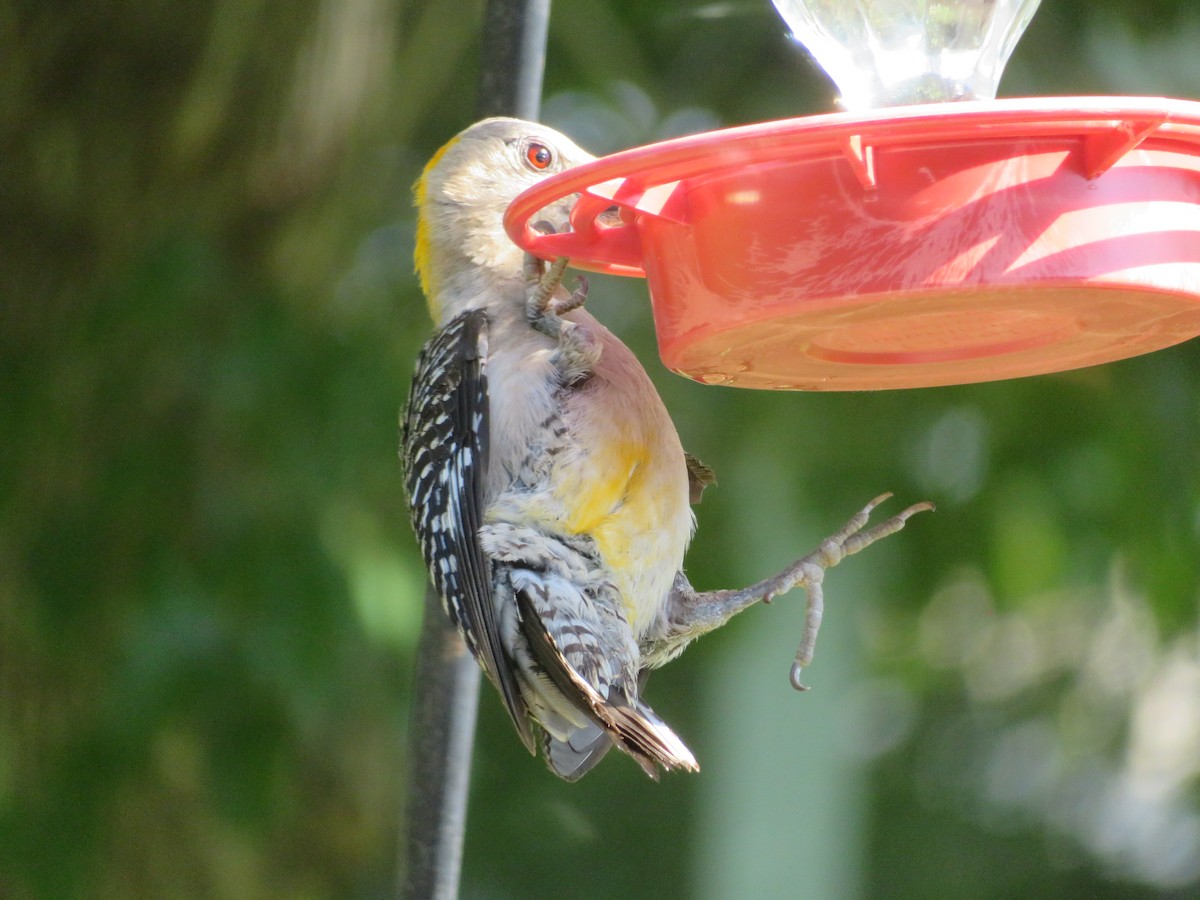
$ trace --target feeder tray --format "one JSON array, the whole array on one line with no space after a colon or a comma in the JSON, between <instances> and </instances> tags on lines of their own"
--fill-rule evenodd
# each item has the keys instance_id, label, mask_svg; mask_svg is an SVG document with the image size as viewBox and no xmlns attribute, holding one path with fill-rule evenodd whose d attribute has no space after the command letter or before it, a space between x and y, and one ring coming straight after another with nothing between
<instances>
[{"instance_id":1,"label":"feeder tray","mask_svg":"<svg viewBox=\"0 0 1200 900\"><path fill-rule=\"evenodd\" d=\"M514 242L540 258L568 257L578 268L648 278L661 356L669 369L702 382L760 388L854 390L948 385L1047 373L1122 359L1172 345L1200 334L1200 102L1117 97L986 101L814 116L728 129L623 151L558 174L519 195L506 212L505 225ZM530 227L545 206L578 192L569 232L545 235ZM598 218L616 205L621 216Z\"/></svg>"}]
</instances>

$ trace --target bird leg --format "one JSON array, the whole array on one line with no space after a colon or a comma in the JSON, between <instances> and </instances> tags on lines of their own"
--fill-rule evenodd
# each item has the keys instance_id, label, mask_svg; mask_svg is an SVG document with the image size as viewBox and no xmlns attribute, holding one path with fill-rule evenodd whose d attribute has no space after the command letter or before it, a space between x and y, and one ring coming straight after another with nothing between
<instances>
[{"instance_id":1,"label":"bird leg","mask_svg":"<svg viewBox=\"0 0 1200 900\"><path fill-rule=\"evenodd\" d=\"M798 690L808 690L800 681L802 670L812 662L823 611L822 581L826 570L835 566L844 558L903 528L907 519L916 513L935 508L928 502L916 504L864 531L872 509L890 497L889 493L875 498L840 529L822 542L817 549L793 563L777 575L740 590L695 591L682 572L677 576L665 622L665 634L654 638L644 652L658 665L673 658L694 638L718 628L738 613L760 601L767 602L797 586L803 587L807 596L805 627L791 670L791 684Z\"/></svg>"},{"instance_id":2,"label":"bird leg","mask_svg":"<svg viewBox=\"0 0 1200 900\"><path fill-rule=\"evenodd\" d=\"M542 260L527 253L524 260L524 271L527 287L527 318L534 329L556 340L559 346L555 362L566 384L574 384L589 375L600 355L601 347L595 335L590 330L564 318L565 314L582 307L587 298L589 286L585 277L579 275L576 288L568 295L560 286L570 260L560 257L547 268Z\"/></svg>"},{"instance_id":3,"label":"bird leg","mask_svg":"<svg viewBox=\"0 0 1200 900\"><path fill-rule=\"evenodd\" d=\"M568 296L557 293L570 260L559 257L547 269L543 260L526 253L524 265L526 280L529 285L527 300L527 315L536 328L548 324L552 332L558 327L545 321L550 318L560 317L566 313L583 305L588 295L588 281L582 276L578 276L576 289Z\"/></svg>"}]
</instances>

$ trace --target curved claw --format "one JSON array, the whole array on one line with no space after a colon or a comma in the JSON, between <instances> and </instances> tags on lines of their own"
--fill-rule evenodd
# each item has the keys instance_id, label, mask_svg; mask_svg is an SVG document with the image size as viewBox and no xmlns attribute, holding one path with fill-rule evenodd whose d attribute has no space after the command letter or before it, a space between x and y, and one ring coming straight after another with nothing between
<instances>
[{"instance_id":1,"label":"curved claw","mask_svg":"<svg viewBox=\"0 0 1200 900\"><path fill-rule=\"evenodd\" d=\"M811 688L803 684L801 680L801 676L803 669L799 662L794 662L791 667L789 678L791 684L794 689L800 692L806 692Z\"/></svg>"},{"instance_id":2,"label":"curved claw","mask_svg":"<svg viewBox=\"0 0 1200 900\"><path fill-rule=\"evenodd\" d=\"M862 511L864 513L869 513L877 507L892 497L895 493L888 491L879 495L870 501Z\"/></svg>"},{"instance_id":3,"label":"curved claw","mask_svg":"<svg viewBox=\"0 0 1200 900\"><path fill-rule=\"evenodd\" d=\"M907 508L897 515L896 518L905 521L912 516L920 512L929 511L936 511L936 507L934 503L930 501L923 501Z\"/></svg>"}]
</instances>

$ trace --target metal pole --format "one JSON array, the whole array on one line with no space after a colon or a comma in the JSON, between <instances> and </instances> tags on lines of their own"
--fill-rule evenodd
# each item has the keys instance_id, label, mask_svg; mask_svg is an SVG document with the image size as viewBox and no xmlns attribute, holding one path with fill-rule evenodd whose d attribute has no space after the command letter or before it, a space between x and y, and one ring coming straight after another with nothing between
<instances>
[{"instance_id":1,"label":"metal pole","mask_svg":"<svg viewBox=\"0 0 1200 900\"><path fill-rule=\"evenodd\" d=\"M479 117L504 115L533 120L539 116L547 34L550 11L550 0L489 0L486 10L482 50L482 68L477 109Z\"/></svg>"},{"instance_id":2,"label":"metal pole","mask_svg":"<svg viewBox=\"0 0 1200 900\"><path fill-rule=\"evenodd\" d=\"M407 824L400 896L409 900L453 900L458 894L472 749L480 682L479 669L442 608L433 587L426 590L424 618L418 650L413 707L410 719L410 756L405 817Z\"/></svg>"},{"instance_id":3,"label":"metal pole","mask_svg":"<svg viewBox=\"0 0 1200 900\"><path fill-rule=\"evenodd\" d=\"M453 900L458 896L472 749L480 681L479 670L441 608L440 601L432 587L427 590L414 689L414 702L410 723L411 742L400 897L411 900ZM481 73L477 111L479 118L502 115L535 120L539 114L550 0L489 0L485 13Z\"/></svg>"}]
</instances>

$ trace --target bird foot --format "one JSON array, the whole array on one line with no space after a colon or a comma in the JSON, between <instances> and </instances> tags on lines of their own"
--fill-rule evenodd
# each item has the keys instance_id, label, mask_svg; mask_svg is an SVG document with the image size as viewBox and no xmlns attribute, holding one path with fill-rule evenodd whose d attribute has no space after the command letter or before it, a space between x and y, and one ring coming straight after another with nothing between
<instances>
[{"instance_id":1,"label":"bird foot","mask_svg":"<svg viewBox=\"0 0 1200 900\"><path fill-rule=\"evenodd\" d=\"M845 557L861 551L873 543L902 529L909 518L917 513L936 508L929 502L914 504L896 515L864 530L872 510L893 495L886 493L874 499L855 515L840 529L822 542L816 550L794 563L776 577L763 584L763 599L767 600L796 586L803 586L807 597L805 628L790 671L790 682L797 691L809 690L801 681L802 671L812 662L818 633L823 615L823 596L821 587L825 571L835 566Z\"/></svg>"},{"instance_id":2,"label":"bird foot","mask_svg":"<svg viewBox=\"0 0 1200 900\"><path fill-rule=\"evenodd\" d=\"M563 327L561 319L566 313L583 306L588 296L589 283L582 275L577 278L577 286L569 295L559 291L569 259L559 258L547 267L544 261L528 253L525 257L524 268L527 286L527 315L531 324L540 331L554 337L558 337Z\"/></svg>"},{"instance_id":3,"label":"bird foot","mask_svg":"<svg viewBox=\"0 0 1200 900\"><path fill-rule=\"evenodd\" d=\"M599 341L592 330L564 318L566 314L583 306L588 296L589 284L583 276L578 276L576 288L568 294L561 286L569 260L560 257L547 267L544 261L527 253L524 262L524 271L527 287L526 313L530 326L558 342L555 363L565 384L575 384L588 376L599 358L601 350Z\"/></svg>"}]
</instances>

